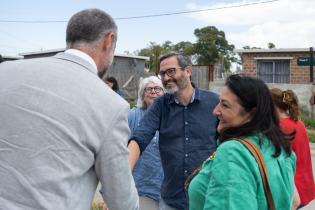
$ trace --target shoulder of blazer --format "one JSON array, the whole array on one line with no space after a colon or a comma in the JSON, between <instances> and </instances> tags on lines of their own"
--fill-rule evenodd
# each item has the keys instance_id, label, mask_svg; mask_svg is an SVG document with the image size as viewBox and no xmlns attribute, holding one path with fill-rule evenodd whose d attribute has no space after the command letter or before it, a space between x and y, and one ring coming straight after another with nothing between
<instances>
[{"instance_id":1,"label":"shoulder of blazer","mask_svg":"<svg viewBox=\"0 0 315 210\"><path fill-rule=\"evenodd\" d=\"M97 74L97 70L95 70L93 66L90 63L79 57L74 55L62 52L60 53L59 53L52 57L52 58L66 60L77 64L80 65L85 68L92 72Z\"/></svg>"}]
</instances>

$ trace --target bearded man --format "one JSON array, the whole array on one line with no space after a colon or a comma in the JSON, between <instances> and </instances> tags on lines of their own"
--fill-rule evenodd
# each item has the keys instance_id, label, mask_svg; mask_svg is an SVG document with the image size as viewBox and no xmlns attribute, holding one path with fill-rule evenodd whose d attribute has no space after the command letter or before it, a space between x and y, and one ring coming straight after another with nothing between
<instances>
[{"instance_id":1,"label":"bearded man","mask_svg":"<svg viewBox=\"0 0 315 210\"><path fill-rule=\"evenodd\" d=\"M185 181L194 171L216 148L216 128L218 120L212 113L219 100L215 93L196 88L191 81L192 69L192 61L186 56L178 53L172 52L160 58L159 72L159 76L167 93L156 99L154 103L149 109L130 139L128 147L130 151L129 161L132 168L138 159L140 154L147 146L158 129L160 136L159 146L161 159L164 172L164 180L162 184L161 197L161 209L166 210L172 210L176 209L181 210L188 209L188 203L184 185Z\"/></svg>"}]
</instances>

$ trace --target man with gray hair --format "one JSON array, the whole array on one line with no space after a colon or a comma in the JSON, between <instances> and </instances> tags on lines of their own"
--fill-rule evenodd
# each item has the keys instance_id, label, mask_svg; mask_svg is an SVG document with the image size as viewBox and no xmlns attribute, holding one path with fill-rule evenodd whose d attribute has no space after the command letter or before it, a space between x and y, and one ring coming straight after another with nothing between
<instances>
[{"instance_id":1,"label":"man with gray hair","mask_svg":"<svg viewBox=\"0 0 315 210\"><path fill-rule=\"evenodd\" d=\"M138 198L137 193L128 162L128 150L126 146L130 132L128 127L127 116L129 105L106 85L97 75L104 73L111 63L113 59L117 36L117 27L113 19L106 13L98 9L87 9L76 14L70 19L67 29L67 50L52 57L5 62L0 64L0 116L2 120L0 128L0 201L1 209L23 210L27 209L76 210L89 210L98 182L102 183L103 198L110 210L130 210L138 209Z\"/></svg>"}]
</instances>

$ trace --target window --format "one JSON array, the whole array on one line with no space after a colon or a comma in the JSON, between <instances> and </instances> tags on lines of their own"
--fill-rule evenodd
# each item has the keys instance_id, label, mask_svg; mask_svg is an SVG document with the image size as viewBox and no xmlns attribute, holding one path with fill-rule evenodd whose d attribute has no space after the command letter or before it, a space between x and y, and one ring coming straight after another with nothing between
<instances>
[{"instance_id":1,"label":"window","mask_svg":"<svg viewBox=\"0 0 315 210\"><path fill-rule=\"evenodd\" d=\"M257 63L257 76L265 82L268 83L290 83L290 67L289 60L276 60L272 61L258 60Z\"/></svg>"}]
</instances>

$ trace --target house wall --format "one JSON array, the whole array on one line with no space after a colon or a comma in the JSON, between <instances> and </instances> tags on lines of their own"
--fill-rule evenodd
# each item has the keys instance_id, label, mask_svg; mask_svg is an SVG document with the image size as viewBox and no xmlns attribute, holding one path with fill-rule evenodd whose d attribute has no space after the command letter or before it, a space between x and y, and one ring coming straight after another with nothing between
<instances>
[{"instance_id":1,"label":"house wall","mask_svg":"<svg viewBox=\"0 0 315 210\"><path fill-rule=\"evenodd\" d=\"M112 65L108 69L106 73L102 78L103 82L106 79L104 78L112 76L115 77L118 83L119 87L124 93L124 98L127 100L136 100L137 96L139 81L140 77L144 77L148 75L144 72L145 66L145 60L137 58L124 56L115 56ZM28 54L24 56L25 59L45 57L53 56L58 53L65 50L58 50L58 51L38 53L39 54Z\"/></svg>"},{"instance_id":2,"label":"house wall","mask_svg":"<svg viewBox=\"0 0 315 210\"><path fill-rule=\"evenodd\" d=\"M310 83L309 72L309 66L299 66L297 65L297 61L298 57L309 57L309 52L261 52L259 53L243 53L241 57L242 57L243 69L243 73L248 76L251 76L256 77L257 73L257 62L258 61L253 58L262 57L293 57L290 61L290 83L293 84L305 84ZM315 75L313 75L313 78L315 78Z\"/></svg>"},{"instance_id":3,"label":"house wall","mask_svg":"<svg viewBox=\"0 0 315 210\"><path fill-rule=\"evenodd\" d=\"M192 81L196 86L206 90L210 87L209 86L210 81L213 81L213 65L193 65L192 68L192 73L191 77Z\"/></svg>"},{"instance_id":4,"label":"house wall","mask_svg":"<svg viewBox=\"0 0 315 210\"><path fill-rule=\"evenodd\" d=\"M107 77L115 77L118 82L119 88L122 90L124 94L124 98L128 100L135 100L137 99L137 95L139 83L140 78L143 77L147 76L144 70L145 68L145 60L128 57L120 57L118 56L114 58L112 65L111 65L102 79L105 81L106 76Z\"/></svg>"},{"instance_id":5,"label":"house wall","mask_svg":"<svg viewBox=\"0 0 315 210\"><path fill-rule=\"evenodd\" d=\"M313 87L315 87L314 85L310 84L286 84L270 83L266 83L269 88L278 88L282 90L286 90L290 89L294 91L297 96L298 97L300 106L304 106L305 107L311 112L313 112L314 111L310 105L309 104L309 100L311 96L311 91ZM210 87L209 89L214 92L220 94L221 88L224 86L225 80L217 80L210 83Z\"/></svg>"}]
</instances>

